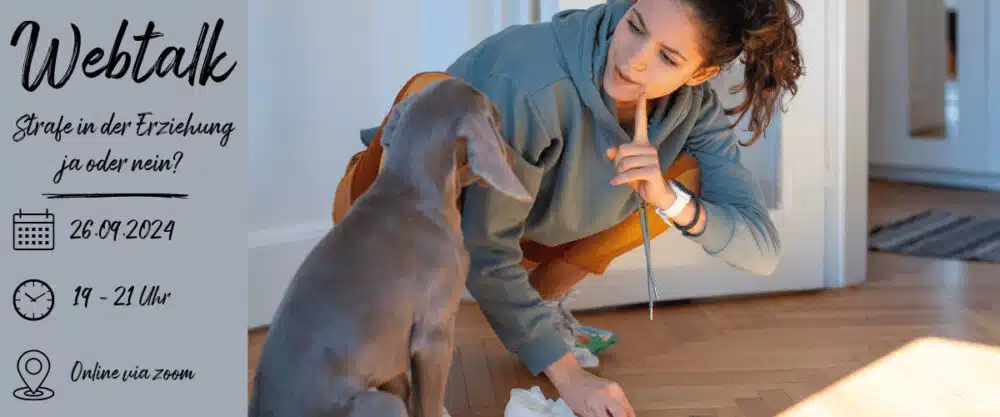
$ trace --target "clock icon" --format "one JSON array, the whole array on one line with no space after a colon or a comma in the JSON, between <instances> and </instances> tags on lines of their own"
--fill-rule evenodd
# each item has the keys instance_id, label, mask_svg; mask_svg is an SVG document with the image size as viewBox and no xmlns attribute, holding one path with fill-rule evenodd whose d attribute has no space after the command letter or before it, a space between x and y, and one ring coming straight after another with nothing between
<instances>
[{"instance_id":1,"label":"clock icon","mask_svg":"<svg viewBox=\"0 0 1000 417\"><path fill-rule=\"evenodd\" d=\"M13 306L18 315L28 321L38 321L47 317L52 311L54 307L54 293L51 287L43 281L36 279L28 279L19 284L16 288L13 295Z\"/></svg>"}]
</instances>

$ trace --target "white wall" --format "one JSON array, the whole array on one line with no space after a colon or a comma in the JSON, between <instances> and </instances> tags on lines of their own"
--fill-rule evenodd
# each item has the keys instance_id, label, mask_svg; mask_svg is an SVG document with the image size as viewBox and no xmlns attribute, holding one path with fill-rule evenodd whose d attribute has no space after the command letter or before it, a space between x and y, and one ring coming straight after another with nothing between
<instances>
[{"instance_id":1,"label":"white wall","mask_svg":"<svg viewBox=\"0 0 1000 417\"><path fill-rule=\"evenodd\" d=\"M553 2L558 3L558 10L575 9L586 9L593 6L599 4L606 2L603 0L556 0Z\"/></svg>"},{"instance_id":2,"label":"white wall","mask_svg":"<svg viewBox=\"0 0 1000 417\"><path fill-rule=\"evenodd\" d=\"M248 176L250 181L248 250L249 254L249 327L267 325L285 287L304 255L332 224L330 211L337 184L351 155L363 149L357 131L380 123L401 85L419 71L442 70L463 52L504 25L528 18L521 1L451 0L378 0L339 2L249 0L250 77L249 94L250 132ZM448 24L431 24L436 20Z\"/></svg>"},{"instance_id":3,"label":"white wall","mask_svg":"<svg viewBox=\"0 0 1000 417\"><path fill-rule=\"evenodd\" d=\"M462 33L471 31L467 20L468 8L457 7L453 0L379 1L318 3L299 0L276 2L252 0L250 37L253 51L250 112L253 116L250 127L251 155L251 220L255 231L280 229L299 224L328 222L328 206L341 170L350 154L361 149L357 129L379 123L399 86L414 72L443 68L472 43ZM449 25L429 26L429 14L449 20ZM405 36L396 37L386 29L403 32Z\"/></svg>"}]
</instances>

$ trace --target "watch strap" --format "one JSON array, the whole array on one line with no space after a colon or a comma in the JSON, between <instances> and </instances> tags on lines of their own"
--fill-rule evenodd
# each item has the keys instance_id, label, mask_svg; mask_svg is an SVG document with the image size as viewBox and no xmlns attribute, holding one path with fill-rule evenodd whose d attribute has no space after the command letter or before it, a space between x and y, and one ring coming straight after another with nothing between
<instances>
[{"instance_id":1,"label":"watch strap","mask_svg":"<svg viewBox=\"0 0 1000 417\"><path fill-rule=\"evenodd\" d=\"M674 180L668 181L668 185L673 191L676 197L670 207L662 210L661 216L665 216L667 218L673 218L679 215L690 202L693 196L683 187Z\"/></svg>"}]
</instances>

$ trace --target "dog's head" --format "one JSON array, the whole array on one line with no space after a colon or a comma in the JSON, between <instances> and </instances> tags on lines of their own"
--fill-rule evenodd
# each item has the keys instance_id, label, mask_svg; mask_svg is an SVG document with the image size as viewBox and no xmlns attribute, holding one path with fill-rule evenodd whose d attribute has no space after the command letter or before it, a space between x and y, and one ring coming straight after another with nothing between
<instances>
[{"instance_id":1,"label":"dog's head","mask_svg":"<svg viewBox=\"0 0 1000 417\"><path fill-rule=\"evenodd\" d=\"M404 124L411 127L414 122L433 124L425 129L429 137L454 141L455 171L460 188L476 183L491 187L512 198L525 203L531 202L533 198L513 171L515 155L500 133L502 114L494 103L484 94L463 80L456 78L447 78L432 83L419 92L396 104L384 129L390 134ZM440 144L446 149L453 149L446 144Z\"/></svg>"}]
</instances>

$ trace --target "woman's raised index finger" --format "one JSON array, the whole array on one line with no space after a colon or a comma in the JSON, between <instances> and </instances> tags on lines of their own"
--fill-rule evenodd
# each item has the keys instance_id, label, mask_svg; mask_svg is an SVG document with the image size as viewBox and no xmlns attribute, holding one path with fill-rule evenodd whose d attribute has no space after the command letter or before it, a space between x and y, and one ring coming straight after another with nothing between
<instances>
[{"instance_id":1,"label":"woman's raised index finger","mask_svg":"<svg viewBox=\"0 0 1000 417\"><path fill-rule=\"evenodd\" d=\"M634 134L633 143L649 144L648 132L647 107L646 92L641 92L637 99L636 109L634 119Z\"/></svg>"}]
</instances>

